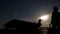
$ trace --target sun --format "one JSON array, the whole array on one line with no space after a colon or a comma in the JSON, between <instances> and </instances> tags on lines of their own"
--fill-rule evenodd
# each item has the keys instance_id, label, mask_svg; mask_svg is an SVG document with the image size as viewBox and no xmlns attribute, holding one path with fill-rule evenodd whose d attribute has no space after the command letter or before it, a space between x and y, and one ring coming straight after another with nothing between
<instances>
[{"instance_id":1,"label":"sun","mask_svg":"<svg viewBox=\"0 0 60 34\"><path fill-rule=\"evenodd\" d=\"M43 15L45 16L42 16L38 19L47 20L48 19L48 15Z\"/></svg>"}]
</instances>

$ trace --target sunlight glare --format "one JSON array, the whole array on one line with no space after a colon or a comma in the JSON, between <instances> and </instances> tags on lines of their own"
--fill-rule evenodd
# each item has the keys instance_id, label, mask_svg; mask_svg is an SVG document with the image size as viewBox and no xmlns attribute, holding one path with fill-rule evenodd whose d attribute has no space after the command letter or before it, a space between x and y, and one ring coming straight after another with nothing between
<instances>
[{"instance_id":1,"label":"sunlight glare","mask_svg":"<svg viewBox=\"0 0 60 34\"><path fill-rule=\"evenodd\" d=\"M43 15L45 16L42 16L38 19L47 20L48 19L48 15Z\"/></svg>"}]
</instances>

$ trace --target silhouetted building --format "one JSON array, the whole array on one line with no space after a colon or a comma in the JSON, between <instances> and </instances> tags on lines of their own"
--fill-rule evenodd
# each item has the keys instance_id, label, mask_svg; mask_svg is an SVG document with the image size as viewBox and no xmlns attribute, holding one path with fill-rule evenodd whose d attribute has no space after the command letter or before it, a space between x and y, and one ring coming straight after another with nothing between
<instances>
[{"instance_id":1,"label":"silhouetted building","mask_svg":"<svg viewBox=\"0 0 60 34\"><path fill-rule=\"evenodd\" d=\"M39 32L38 29L39 28L41 24L41 20L40 19L38 23L36 23L24 21L14 19L10 21L3 25L7 28L2 30L5 30L3 31L14 32L21 32L19 33L23 32L27 32L25 33L30 32L31 34L31 32L35 34L37 34Z\"/></svg>"}]
</instances>

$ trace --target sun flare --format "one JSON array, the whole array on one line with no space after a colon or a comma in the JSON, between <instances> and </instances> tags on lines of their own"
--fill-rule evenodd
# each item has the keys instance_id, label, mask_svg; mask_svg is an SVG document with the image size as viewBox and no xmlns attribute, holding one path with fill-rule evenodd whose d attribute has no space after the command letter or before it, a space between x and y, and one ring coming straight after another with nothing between
<instances>
[{"instance_id":1,"label":"sun flare","mask_svg":"<svg viewBox=\"0 0 60 34\"><path fill-rule=\"evenodd\" d=\"M43 15L45 16L42 16L38 19L47 20L48 19L48 15Z\"/></svg>"}]
</instances>

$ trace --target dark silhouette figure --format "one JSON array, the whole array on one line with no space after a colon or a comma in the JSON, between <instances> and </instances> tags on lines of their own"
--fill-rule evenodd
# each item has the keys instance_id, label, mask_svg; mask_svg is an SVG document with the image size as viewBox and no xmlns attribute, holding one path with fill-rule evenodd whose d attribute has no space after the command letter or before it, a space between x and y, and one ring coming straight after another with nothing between
<instances>
[{"instance_id":1,"label":"dark silhouette figure","mask_svg":"<svg viewBox=\"0 0 60 34\"><path fill-rule=\"evenodd\" d=\"M39 29L38 29L40 26L41 21L40 19L38 23L36 23L24 21L14 19L10 21L3 25L6 27L6 28L1 31L7 33L7 32L12 33L17 33L24 34L22 33L27 34L39 34Z\"/></svg>"},{"instance_id":2,"label":"dark silhouette figure","mask_svg":"<svg viewBox=\"0 0 60 34\"><path fill-rule=\"evenodd\" d=\"M41 19L39 19L38 23L38 27L39 26L43 25L41 23Z\"/></svg>"},{"instance_id":3,"label":"dark silhouette figure","mask_svg":"<svg viewBox=\"0 0 60 34\"><path fill-rule=\"evenodd\" d=\"M53 28L56 28L58 25L60 21L59 22L60 14L58 11L58 8L56 7L53 8L54 12L52 14L52 19L51 23Z\"/></svg>"},{"instance_id":4,"label":"dark silhouette figure","mask_svg":"<svg viewBox=\"0 0 60 34\"><path fill-rule=\"evenodd\" d=\"M59 21L60 17L60 13L58 11L58 7L55 6L53 9L52 18L51 22L52 26L53 27L48 30L48 34L58 34L60 29L60 19Z\"/></svg>"}]
</instances>

